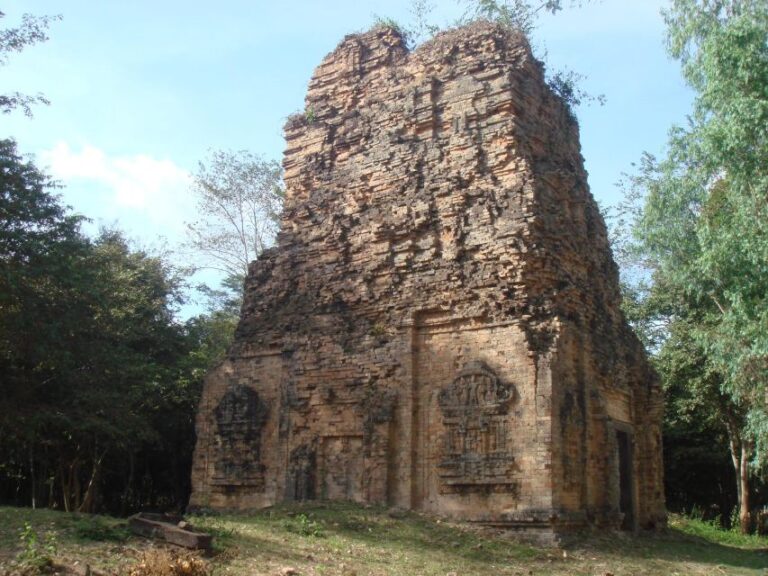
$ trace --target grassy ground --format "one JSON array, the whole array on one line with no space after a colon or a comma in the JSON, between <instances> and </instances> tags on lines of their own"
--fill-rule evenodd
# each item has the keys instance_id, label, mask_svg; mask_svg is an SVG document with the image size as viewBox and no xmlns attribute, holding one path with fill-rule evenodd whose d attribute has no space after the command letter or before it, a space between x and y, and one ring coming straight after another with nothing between
<instances>
[{"instance_id":1,"label":"grassy ground","mask_svg":"<svg viewBox=\"0 0 768 576\"><path fill-rule=\"evenodd\" d=\"M539 549L514 542L504 533L441 521L412 514L389 514L383 509L354 506L352 504L320 504L283 506L250 515L198 517L189 518L197 526L210 530L216 537L216 554L208 560L214 574L238 576L290 574L348 576L379 575L434 575L583 576L706 575L768 575L768 538L744 537L714 529L705 523L673 517L667 533L640 536L588 534L564 550ZM153 543L128 535L120 520L100 516L88 517L43 510L0 508L0 565L8 565L24 546L18 537L28 522L41 542L54 542L56 558L69 564L87 564L119 575Z\"/></svg>"}]
</instances>

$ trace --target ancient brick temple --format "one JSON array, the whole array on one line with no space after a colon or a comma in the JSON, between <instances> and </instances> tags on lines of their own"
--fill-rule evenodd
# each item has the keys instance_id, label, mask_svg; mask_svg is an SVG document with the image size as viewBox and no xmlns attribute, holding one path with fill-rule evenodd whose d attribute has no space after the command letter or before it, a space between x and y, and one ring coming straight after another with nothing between
<instances>
[{"instance_id":1,"label":"ancient brick temple","mask_svg":"<svg viewBox=\"0 0 768 576\"><path fill-rule=\"evenodd\" d=\"M589 191L579 146L578 128L564 103L549 89L525 39L493 24L477 24L441 35L410 53L395 30L384 28L345 38L317 69L309 85L305 111L287 120L285 162L286 202L277 244L251 265L241 319L229 358L208 376L198 416L191 506L221 509L252 509L294 499L345 499L421 510L472 521L555 532L575 526L652 527L664 522L660 426L663 397L641 347L620 312L618 280L603 221Z\"/></svg>"}]
</instances>

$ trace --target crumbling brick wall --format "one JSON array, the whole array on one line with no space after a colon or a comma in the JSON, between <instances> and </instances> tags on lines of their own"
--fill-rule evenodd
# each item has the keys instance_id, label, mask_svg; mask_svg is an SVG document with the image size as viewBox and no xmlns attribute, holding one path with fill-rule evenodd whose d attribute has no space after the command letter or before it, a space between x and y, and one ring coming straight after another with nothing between
<instances>
[{"instance_id":1,"label":"crumbling brick wall","mask_svg":"<svg viewBox=\"0 0 768 576\"><path fill-rule=\"evenodd\" d=\"M277 244L251 265L240 324L228 359L208 376L198 416L192 506L248 509L294 499L329 498L394 505L490 523L550 530L588 524L650 527L664 522L660 436L661 392L640 344L621 315L617 270L610 253L604 223L588 190L576 124L564 103L550 91L525 39L501 27L482 22L442 34L410 53L395 30L383 28L345 38L317 69L309 85L305 111L287 120L285 162L286 202Z\"/></svg>"}]
</instances>

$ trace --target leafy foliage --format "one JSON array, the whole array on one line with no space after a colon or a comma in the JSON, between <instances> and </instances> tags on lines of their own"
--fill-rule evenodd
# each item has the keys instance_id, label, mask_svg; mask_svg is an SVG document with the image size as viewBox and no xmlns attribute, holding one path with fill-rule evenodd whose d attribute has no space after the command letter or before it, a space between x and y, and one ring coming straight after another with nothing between
<instances>
[{"instance_id":1,"label":"leafy foliage","mask_svg":"<svg viewBox=\"0 0 768 576\"><path fill-rule=\"evenodd\" d=\"M394 19L384 16L376 15L374 17L373 29L390 28L396 31L403 39L406 45L412 45L414 36L411 30ZM309 109L306 113L307 121L310 123L314 122L314 111Z\"/></svg>"},{"instance_id":2,"label":"leafy foliage","mask_svg":"<svg viewBox=\"0 0 768 576\"><path fill-rule=\"evenodd\" d=\"M204 373L223 353L232 331L231 316L203 315L180 325L174 314L183 297L184 279L163 254L154 254L132 247L119 231L106 230L92 240L79 233L80 216L70 214L52 193L55 185L31 163L20 158L13 141L1 141L0 146L0 374L0 498L89 511L104 508L123 513L142 506L183 507L189 491L189 472L194 441L194 416Z\"/></svg>"},{"instance_id":3,"label":"leafy foliage","mask_svg":"<svg viewBox=\"0 0 768 576\"><path fill-rule=\"evenodd\" d=\"M601 105L605 103L606 99L604 95L594 95L581 88L582 82L586 80L586 76L571 70L559 70L549 75L547 82L553 92L559 96L569 107L574 108L588 102L590 103L595 102Z\"/></svg>"},{"instance_id":4,"label":"leafy foliage","mask_svg":"<svg viewBox=\"0 0 768 576\"><path fill-rule=\"evenodd\" d=\"M281 180L283 171L277 162L265 160L248 152L214 151L206 163L201 162L194 180L193 192L198 198L198 210L201 219L187 225L190 247L207 259L208 267L219 270L230 276L244 280L250 263L271 243L277 230L277 220L282 207L283 193Z\"/></svg>"},{"instance_id":5,"label":"leafy foliage","mask_svg":"<svg viewBox=\"0 0 768 576\"><path fill-rule=\"evenodd\" d=\"M525 35L530 35L534 28L539 15L544 12L552 14L558 13L564 9L563 0L546 0L542 2L532 2L528 0L465 0L467 10L464 16L464 20L472 20L483 19L498 22L503 25L522 31ZM585 3L573 0L568 4L571 8L580 6Z\"/></svg>"},{"instance_id":6,"label":"leafy foliage","mask_svg":"<svg viewBox=\"0 0 768 576\"><path fill-rule=\"evenodd\" d=\"M673 0L665 16L670 54L681 61L684 77L696 93L695 107L687 125L671 130L668 155L660 161L646 155L639 174L630 183L643 193L634 197L642 207L629 215L634 242L629 245L644 272L635 278L636 295L643 301L628 299L639 316L664 329L651 337L659 349L658 362L680 415L691 409L700 417L725 427L738 480L742 529L749 528L749 463L754 471L768 462L768 221L765 214L768 198L768 4L748 1Z\"/></svg>"},{"instance_id":7,"label":"leafy foliage","mask_svg":"<svg viewBox=\"0 0 768 576\"><path fill-rule=\"evenodd\" d=\"M22 51L26 47L48 40L47 31L52 22L61 18L60 16L35 16L28 14L23 14L21 24L17 27L0 30L0 66L7 64L10 53ZM32 116L31 107L34 103L49 104L48 100L41 94L31 96L16 92L0 94L0 112L8 113L17 108L22 109L27 116ZM5 17L4 13L0 11L0 18Z\"/></svg>"},{"instance_id":8,"label":"leafy foliage","mask_svg":"<svg viewBox=\"0 0 768 576\"><path fill-rule=\"evenodd\" d=\"M16 559L22 568L30 569L37 572L41 572L45 568L51 566L58 547L56 538L54 534L49 532L41 538L29 522L25 522L23 527L20 531L19 538L22 548L18 554Z\"/></svg>"},{"instance_id":9,"label":"leafy foliage","mask_svg":"<svg viewBox=\"0 0 768 576\"><path fill-rule=\"evenodd\" d=\"M561 0L546 0L540 3L529 0L463 0L459 2L466 7L464 14L454 25L461 26L477 21L490 21L523 33L529 38L533 35L538 19L542 13L555 14L567 8L581 7L590 0L575 0L565 3ZM399 31L407 46L412 47L430 39L445 28L430 21L430 16L435 7L427 0L411 0L411 22L405 25L390 18L375 15L374 27L389 27ZM587 77L572 70L562 69L547 73L547 82L550 87L568 106L571 110L585 103L597 103L601 105L605 103L605 95L592 95L580 86Z\"/></svg>"}]
</instances>

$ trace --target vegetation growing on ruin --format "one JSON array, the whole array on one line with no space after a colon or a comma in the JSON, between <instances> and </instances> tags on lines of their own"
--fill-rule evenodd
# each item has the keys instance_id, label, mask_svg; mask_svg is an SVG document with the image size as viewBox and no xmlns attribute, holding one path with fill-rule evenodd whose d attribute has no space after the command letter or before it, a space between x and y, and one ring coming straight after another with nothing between
<instances>
[{"instance_id":1,"label":"vegetation growing on ruin","mask_svg":"<svg viewBox=\"0 0 768 576\"><path fill-rule=\"evenodd\" d=\"M389 17L375 15L373 28L387 27L396 30L403 38L407 46L412 48L430 39L440 32L449 28L463 26L479 21L487 21L494 22L512 30L521 32L532 41L534 52L543 63L548 85L566 104L573 116L576 108L583 104L604 104L606 99L604 94L593 94L583 89L582 85L586 79L585 75L570 69L560 69L550 70L546 65L545 51L534 42L535 32L540 16L547 13L552 15L587 4L590 0L572 0L568 3L561 0L546 0L542 2L527 0L464 0L460 2L464 7L464 15L455 22L441 25L431 19L435 5L428 0L412 0L409 22L400 22Z\"/></svg>"}]
</instances>

